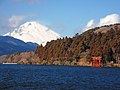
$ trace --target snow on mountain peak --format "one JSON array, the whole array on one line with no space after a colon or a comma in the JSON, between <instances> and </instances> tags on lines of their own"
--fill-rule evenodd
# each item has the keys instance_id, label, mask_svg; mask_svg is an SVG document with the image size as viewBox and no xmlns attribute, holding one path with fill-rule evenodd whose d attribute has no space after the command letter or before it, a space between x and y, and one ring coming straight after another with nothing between
<instances>
[{"instance_id":1,"label":"snow on mountain peak","mask_svg":"<svg viewBox=\"0 0 120 90\"><path fill-rule=\"evenodd\" d=\"M61 38L61 36L47 27L38 23L39 22L26 22L25 24L21 25L17 28L13 29L15 30L4 35L5 36L10 36L24 41L25 42L31 42L36 43L40 45L40 44L44 45L48 42L52 40L57 40L55 39Z\"/></svg>"}]
</instances>

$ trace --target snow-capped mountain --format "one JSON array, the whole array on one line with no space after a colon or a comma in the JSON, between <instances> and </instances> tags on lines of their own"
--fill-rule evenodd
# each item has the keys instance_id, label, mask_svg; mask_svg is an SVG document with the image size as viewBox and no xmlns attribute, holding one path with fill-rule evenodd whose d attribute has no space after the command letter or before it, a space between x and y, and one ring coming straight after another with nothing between
<instances>
[{"instance_id":1,"label":"snow-capped mountain","mask_svg":"<svg viewBox=\"0 0 120 90\"><path fill-rule=\"evenodd\" d=\"M55 40L61 37L61 36L47 27L43 25L39 24L41 23L35 22L27 22L24 24L19 26L18 28L14 29L14 31L8 33L3 36L10 36L24 41L25 42L31 42L36 43L40 45L40 44L45 45L48 41Z\"/></svg>"}]
</instances>

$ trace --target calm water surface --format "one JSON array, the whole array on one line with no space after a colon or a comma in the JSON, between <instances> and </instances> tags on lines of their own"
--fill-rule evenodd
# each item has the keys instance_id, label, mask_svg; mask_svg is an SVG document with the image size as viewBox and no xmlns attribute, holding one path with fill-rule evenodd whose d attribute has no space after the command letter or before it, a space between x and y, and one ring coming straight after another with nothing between
<instances>
[{"instance_id":1,"label":"calm water surface","mask_svg":"<svg viewBox=\"0 0 120 90\"><path fill-rule=\"evenodd\" d=\"M1 63L0 68L0 90L120 90L120 68L101 68L83 67L78 67L60 66L42 66L24 65L2 65Z\"/></svg>"}]
</instances>

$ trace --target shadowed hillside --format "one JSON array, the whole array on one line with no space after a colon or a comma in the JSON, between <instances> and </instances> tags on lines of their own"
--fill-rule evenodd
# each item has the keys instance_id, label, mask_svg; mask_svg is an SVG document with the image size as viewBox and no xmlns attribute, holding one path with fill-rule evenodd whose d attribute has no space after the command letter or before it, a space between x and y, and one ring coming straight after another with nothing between
<instances>
[{"instance_id":1,"label":"shadowed hillside","mask_svg":"<svg viewBox=\"0 0 120 90\"><path fill-rule=\"evenodd\" d=\"M13 54L19 52L33 51L35 50L38 45L38 44L30 42L26 43L24 41L8 36L0 36L0 56L9 54Z\"/></svg>"}]
</instances>

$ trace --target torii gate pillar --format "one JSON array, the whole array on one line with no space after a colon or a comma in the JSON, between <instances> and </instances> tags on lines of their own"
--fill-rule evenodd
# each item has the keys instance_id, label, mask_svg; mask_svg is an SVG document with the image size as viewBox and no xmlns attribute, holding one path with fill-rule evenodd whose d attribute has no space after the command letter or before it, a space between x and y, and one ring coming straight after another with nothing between
<instances>
[{"instance_id":1,"label":"torii gate pillar","mask_svg":"<svg viewBox=\"0 0 120 90\"><path fill-rule=\"evenodd\" d=\"M92 66L95 67L102 67L102 57L98 56L100 57L92 57Z\"/></svg>"}]
</instances>

